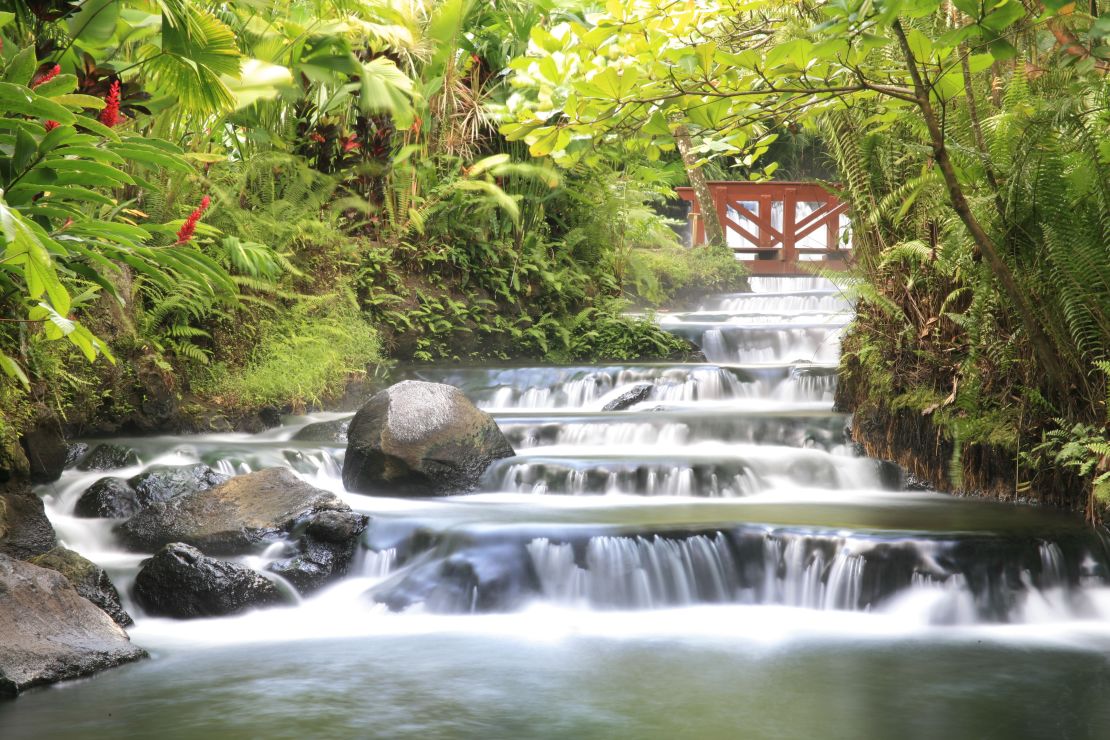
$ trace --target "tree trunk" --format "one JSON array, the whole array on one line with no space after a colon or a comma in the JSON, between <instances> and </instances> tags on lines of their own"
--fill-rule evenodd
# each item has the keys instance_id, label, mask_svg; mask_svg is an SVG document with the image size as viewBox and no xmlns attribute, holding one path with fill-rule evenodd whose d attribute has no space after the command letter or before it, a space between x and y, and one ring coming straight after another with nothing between
<instances>
[{"instance_id":1,"label":"tree trunk","mask_svg":"<svg viewBox=\"0 0 1110 740\"><path fill-rule=\"evenodd\" d=\"M916 101L926 123L935 160L943 176L952 206L972 237L1007 298L1016 309L1027 333L1035 355L1046 375L1049 387L1059 401L1066 401L1068 392L1068 376L1050 339L1044 331L1027 296L1022 291L1013 273L989 235L973 214L964 194L946 147L944 133L916 64L915 59L900 21L895 20L893 27L903 53L914 88Z\"/></svg>"},{"instance_id":2,"label":"tree trunk","mask_svg":"<svg viewBox=\"0 0 1110 740\"><path fill-rule=\"evenodd\" d=\"M674 137L700 210L703 222L706 242L710 244L727 245L724 232L709 185L701 169L696 166L696 156L692 153L693 146L688 128L684 125L680 125L675 129ZM696 239L696 227L692 238Z\"/></svg>"}]
</instances>

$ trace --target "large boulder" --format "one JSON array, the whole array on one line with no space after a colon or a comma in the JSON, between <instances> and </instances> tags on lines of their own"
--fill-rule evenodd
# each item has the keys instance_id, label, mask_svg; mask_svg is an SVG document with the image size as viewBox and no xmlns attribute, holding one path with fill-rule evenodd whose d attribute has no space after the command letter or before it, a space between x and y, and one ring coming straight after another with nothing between
<instances>
[{"instance_id":1,"label":"large boulder","mask_svg":"<svg viewBox=\"0 0 1110 740\"><path fill-rule=\"evenodd\" d=\"M33 483L47 483L57 480L65 467L68 455L68 445L57 421L52 418L42 421L25 433L21 440L29 465L30 478Z\"/></svg>"},{"instance_id":2,"label":"large boulder","mask_svg":"<svg viewBox=\"0 0 1110 740\"><path fill-rule=\"evenodd\" d=\"M493 461L514 455L514 451L490 415L478 409L456 387L421 381L403 381L376 394L355 414L348 431L349 440L343 467L343 482L348 491L401 496L428 496L464 493L476 488L482 474Z\"/></svg>"},{"instance_id":3,"label":"large boulder","mask_svg":"<svg viewBox=\"0 0 1110 740\"><path fill-rule=\"evenodd\" d=\"M152 551L172 542L186 543L214 555L231 555L251 552L268 543L300 535L325 513L335 512L350 521L359 534L366 525L366 518L354 512L334 494L316 488L302 481L286 468L270 468L234 478L214 488L188 493L164 502L154 502L115 529L125 544L136 551Z\"/></svg>"},{"instance_id":4,"label":"large boulder","mask_svg":"<svg viewBox=\"0 0 1110 740\"><path fill-rule=\"evenodd\" d=\"M118 624L125 627L134 624L132 619L122 606L119 594L104 570L79 554L64 547L58 546L47 552L29 560L32 564L61 573L72 584L79 594L103 610Z\"/></svg>"},{"instance_id":5,"label":"large boulder","mask_svg":"<svg viewBox=\"0 0 1110 740\"><path fill-rule=\"evenodd\" d=\"M134 449L122 445L107 443L103 443L98 445L90 452L81 459L77 466L80 471L105 471L128 467L139 464L138 456Z\"/></svg>"},{"instance_id":6,"label":"large boulder","mask_svg":"<svg viewBox=\"0 0 1110 740\"><path fill-rule=\"evenodd\" d=\"M152 503L163 502L184 494L210 488L228 480L229 476L217 472L206 465L198 463L180 466L154 466L127 480L112 477L100 478L82 494L75 505L74 514L79 517L127 518L137 513Z\"/></svg>"},{"instance_id":7,"label":"large boulder","mask_svg":"<svg viewBox=\"0 0 1110 740\"><path fill-rule=\"evenodd\" d=\"M28 486L14 481L0 487L0 552L22 560L47 552L55 546L55 533L51 524L45 513L43 502Z\"/></svg>"},{"instance_id":8,"label":"large boulder","mask_svg":"<svg viewBox=\"0 0 1110 740\"><path fill-rule=\"evenodd\" d=\"M68 580L58 572L0 555L0 691L0 695L17 693L27 688L85 675L144 657L146 652L131 644L125 631L105 613L79 594Z\"/></svg>"},{"instance_id":9,"label":"large boulder","mask_svg":"<svg viewBox=\"0 0 1110 740\"><path fill-rule=\"evenodd\" d=\"M208 557L195 547L180 543L170 543L160 550L151 558L144 561L134 583L133 594L137 603L150 615L183 618L218 616L238 613L248 609L275 605L283 602L282 595L274 583L248 567Z\"/></svg>"}]
</instances>

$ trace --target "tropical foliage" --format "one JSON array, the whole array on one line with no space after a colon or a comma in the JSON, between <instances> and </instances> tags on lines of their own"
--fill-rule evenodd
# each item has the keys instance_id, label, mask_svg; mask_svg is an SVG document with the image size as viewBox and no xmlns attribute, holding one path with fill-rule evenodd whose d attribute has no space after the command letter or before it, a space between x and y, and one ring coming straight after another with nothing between
<instances>
[{"instance_id":1,"label":"tropical foliage","mask_svg":"<svg viewBox=\"0 0 1110 740\"><path fill-rule=\"evenodd\" d=\"M535 356L553 358L681 356L688 348L644 320L625 317L621 294L645 282L623 276L639 248L670 248L669 231L645 204L669 187L629 192L624 162L600 162L563 174L498 133L495 108L510 95L505 72L511 59L526 51L531 29L545 22L554 3L453 0L210 3L202 0L81 0L74 2L11 2L0 16L0 234L0 366L8 383L0 397L4 441L41 416L99 405L125 416L143 405L141 385L155 382L183 404L298 407L323 401L387 356L407 360ZM594 194L589 208L573 201L585 189ZM734 269L707 279L742 281ZM598 204L615 220L601 226Z\"/></svg>"},{"instance_id":2,"label":"tropical foliage","mask_svg":"<svg viewBox=\"0 0 1110 740\"><path fill-rule=\"evenodd\" d=\"M1106 444L1090 441L1107 433L1106 378L1096 367L1110 355L1110 233L1106 197L1110 189L1110 146L1107 110L1110 16L1094 4L895 0L810 3L634 0L581 15L569 15L533 32L528 54L516 61L506 135L562 162L590 161L617 146L661 160L688 136L702 165L730 159L757 176L771 174L778 163L765 159L781 134L803 130L819 137L837 166L842 193L853 205L860 321L844 362L857 403L892 410L911 407L940 426L952 448L953 484L963 487L964 451L979 444L1013 456L1011 487L1023 495L1050 481L1037 477L1054 460L1088 477L1107 469ZM1063 459L1044 453L1068 438ZM1018 454L1036 445L1038 455Z\"/></svg>"}]
</instances>

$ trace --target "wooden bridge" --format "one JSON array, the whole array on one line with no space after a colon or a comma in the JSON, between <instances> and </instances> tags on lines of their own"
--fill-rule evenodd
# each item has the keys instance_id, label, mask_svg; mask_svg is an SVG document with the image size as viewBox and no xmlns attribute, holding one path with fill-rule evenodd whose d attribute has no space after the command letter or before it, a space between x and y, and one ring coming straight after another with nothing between
<instances>
[{"instance_id":1,"label":"wooden bridge","mask_svg":"<svg viewBox=\"0 0 1110 740\"><path fill-rule=\"evenodd\" d=\"M728 245L755 275L806 274L799 263L812 263L813 267L842 269L850 257L851 241L846 215L847 205L818 185L807 183L779 181L764 182L716 181L709 185ZM692 188L684 187L676 189L682 199L690 202L691 235L694 244L705 244L704 222Z\"/></svg>"}]
</instances>

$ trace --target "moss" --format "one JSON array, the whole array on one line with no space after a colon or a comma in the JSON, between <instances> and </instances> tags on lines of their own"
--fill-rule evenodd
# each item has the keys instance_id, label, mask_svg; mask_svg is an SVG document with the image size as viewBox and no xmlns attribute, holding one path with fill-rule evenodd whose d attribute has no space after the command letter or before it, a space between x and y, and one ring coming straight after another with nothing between
<instances>
[{"instance_id":1,"label":"moss","mask_svg":"<svg viewBox=\"0 0 1110 740\"><path fill-rule=\"evenodd\" d=\"M690 248L672 244L654 248L638 248L632 250L627 271L624 277L624 291L632 296L653 305L666 305L693 295L747 290L747 271L729 248L705 245Z\"/></svg>"},{"instance_id":2,"label":"moss","mask_svg":"<svg viewBox=\"0 0 1110 740\"><path fill-rule=\"evenodd\" d=\"M220 361L205 369L205 376L193 379L193 389L201 399L232 407L250 407L273 406L303 409L340 396L351 379L366 374L368 366L380 360L380 344L376 330L361 316L351 296L339 293L302 300L286 313L264 321L259 328L259 341L245 364L234 367Z\"/></svg>"}]
</instances>

